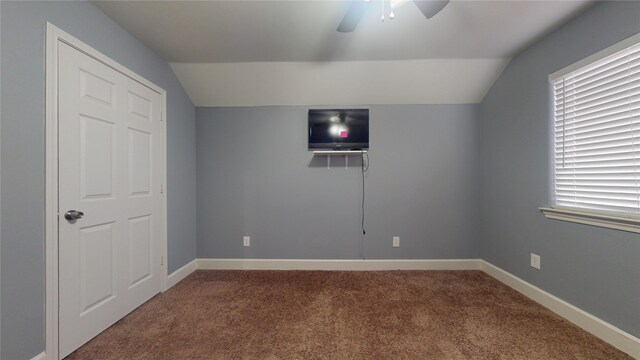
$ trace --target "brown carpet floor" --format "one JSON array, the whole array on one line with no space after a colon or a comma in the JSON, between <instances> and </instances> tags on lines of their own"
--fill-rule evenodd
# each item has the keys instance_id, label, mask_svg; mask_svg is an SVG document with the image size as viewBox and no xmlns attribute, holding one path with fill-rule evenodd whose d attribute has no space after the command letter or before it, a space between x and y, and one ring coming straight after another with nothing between
<instances>
[{"instance_id":1,"label":"brown carpet floor","mask_svg":"<svg viewBox=\"0 0 640 360\"><path fill-rule=\"evenodd\" d=\"M67 359L529 359L627 359L631 358L480 271L395 271L373 272L271 271L197 271L166 292L155 297L70 355Z\"/></svg>"}]
</instances>

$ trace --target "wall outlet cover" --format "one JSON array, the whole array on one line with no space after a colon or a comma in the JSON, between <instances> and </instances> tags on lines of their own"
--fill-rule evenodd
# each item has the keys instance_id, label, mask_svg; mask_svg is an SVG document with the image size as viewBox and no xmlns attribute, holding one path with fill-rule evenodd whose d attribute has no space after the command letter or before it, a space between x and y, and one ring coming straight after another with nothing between
<instances>
[{"instance_id":1,"label":"wall outlet cover","mask_svg":"<svg viewBox=\"0 0 640 360\"><path fill-rule=\"evenodd\" d=\"M531 266L539 270L541 267L541 261L540 256L535 254L531 253Z\"/></svg>"},{"instance_id":2,"label":"wall outlet cover","mask_svg":"<svg viewBox=\"0 0 640 360\"><path fill-rule=\"evenodd\" d=\"M249 247L250 245L250 237L248 236L244 236L243 239L243 246L245 247Z\"/></svg>"},{"instance_id":3,"label":"wall outlet cover","mask_svg":"<svg viewBox=\"0 0 640 360\"><path fill-rule=\"evenodd\" d=\"M400 245L400 237L394 236L393 239L393 247L399 247Z\"/></svg>"}]
</instances>

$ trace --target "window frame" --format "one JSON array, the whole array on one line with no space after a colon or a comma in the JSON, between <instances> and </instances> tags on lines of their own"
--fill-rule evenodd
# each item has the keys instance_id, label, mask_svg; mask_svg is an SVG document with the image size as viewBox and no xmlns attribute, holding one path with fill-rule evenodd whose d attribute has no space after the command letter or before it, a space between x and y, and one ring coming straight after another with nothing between
<instances>
[{"instance_id":1,"label":"window frame","mask_svg":"<svg viewBox=\"0 0 640 360\"><path fill-rule=\"evenodd\" d=\"M549 152L548 162L549 170L548 185L549 183L548 206L539 207L539 209L547 219L559 220L631 232L640 233L640 215L628 213L569 207L555 204L555 183L554 176L555 172L554 151L554 111L553 82L557 79L621 51L640 43L640 33L638 33L557 71L549 75L548 81L549 101L549 142L547 148Z\"/></svg>"}]
</instances>

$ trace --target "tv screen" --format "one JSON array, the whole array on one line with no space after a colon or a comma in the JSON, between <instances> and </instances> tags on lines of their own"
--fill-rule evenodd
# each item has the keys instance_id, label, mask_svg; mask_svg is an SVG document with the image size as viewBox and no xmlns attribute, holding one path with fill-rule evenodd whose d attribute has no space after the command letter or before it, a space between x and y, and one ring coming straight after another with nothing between
<instances>
[{"instance_id":1,"label":"tv screen","mask_svg":"<svg viewBox=\"0 0 640 360\"><path fill-rule=\"evenodd\" d=\"M369 148L369 109L310 109L308 115L308 149L358 150Z\"/></svg>"}]
</instances>

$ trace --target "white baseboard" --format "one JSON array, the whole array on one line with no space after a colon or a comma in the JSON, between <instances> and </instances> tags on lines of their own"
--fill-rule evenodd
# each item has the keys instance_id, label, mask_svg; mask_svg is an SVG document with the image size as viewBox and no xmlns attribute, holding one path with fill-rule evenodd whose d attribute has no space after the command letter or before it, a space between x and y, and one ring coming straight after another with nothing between
<instances>
[{"instance_id":1,"label":"white baseboard","mask_svg":"<svg viewBox=\"0 0 640 360\"><path fill-rule=\"evenodd\" d=\"M45 360L46 358L45 352L43 352L33 357L31 360Z\"/></svg>"},{"instance_id":2,"label":"white baseboard","mask_svg":"<svg viewBox=\"0 0 640 360\"><path fill-rule=\"evenodd\" d=\"M202 259L197 259L197 269L210 270L312 270L357 271L394 270L481 270L481 260L477 259L449 259L443 260L437 259L419 260L364 260L360 259L344 260L288 259Z\"/></svg>"},{"instance_id":3,"label":"white baseboard","mask_svg":"<svg viewBox=\"0 0 640 360\"><path fill-rule=\"evenodd\" d=\"M481 270L503 283L514 289L590 333L637 359L640 359L640 339L618 328L555 296L509 273L502 269L481 259Z\"/></svg>"},{"instance_id":4,"label":"white baseboard","mask_svg":"<svg viewBox=\"0 0 640 360\"><path fill-rule=\"evenodd\" d=\"M180 268L172 273L167 278L166 286L164 290L165 291L172 287L182 280L194 271L196 270L197 266L197 259L195 259Z\"/></svg>"}]
</instances>

